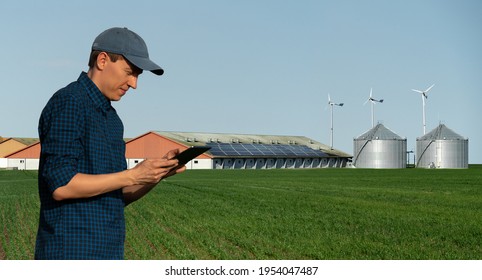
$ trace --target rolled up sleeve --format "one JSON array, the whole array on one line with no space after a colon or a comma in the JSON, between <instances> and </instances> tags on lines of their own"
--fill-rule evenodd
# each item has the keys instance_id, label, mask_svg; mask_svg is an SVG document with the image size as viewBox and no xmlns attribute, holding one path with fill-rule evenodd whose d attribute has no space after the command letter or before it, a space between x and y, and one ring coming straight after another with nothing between
<instances>
[{"instance_id":1,"label":"rolled up sleeve","mask_svg":"<svg viewBox=\"0 0 482 280\"><path fill-rule=\"evenodd\" d=\"M83 127L82 108L77 100L71 95L63 95L56 100L52 100L53 104L45 109L39 130L41 137L41 151L43 159L42 164L44 165L41 169L41 175L47 186L49 191L52 193L58 188L67 184L78 172L78 162L83 153L82 140L82 131Z\"/></svg>"}]
</instances>

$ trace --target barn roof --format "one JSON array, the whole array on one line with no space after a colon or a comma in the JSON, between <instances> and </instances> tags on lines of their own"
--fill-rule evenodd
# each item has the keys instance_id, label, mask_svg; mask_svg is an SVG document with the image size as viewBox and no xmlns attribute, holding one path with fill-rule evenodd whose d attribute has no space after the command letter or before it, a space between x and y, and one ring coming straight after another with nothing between
<instances>
[{"instance_id":1,"label":"barn roof","mask_svg":"<svg viewBox=\"0 0 482 280\"><path fill-rule=\"evenodd\" d=\"M272 145L285 145L298 146L300 147L305 146L316 151L321 151L329 156L344 157L350 157L352 156L339 150L332 149L328 146L304 136L292 136L270 135L248 134L211 133L197 132L178 132L154 131L154 133L171 139L188 146L222 144L243 144L258 145L266 147L270 147Z\"/></svg>"},{"instance_id":2,"label":"barn roof","mask_svg":"<svg viewBox=\"0 0 482 280\"><path fill-rule=\"evenodd\" d=\"M3 141L0 142L0 144L9 141L14 141L18 142L27 146L31 145L39 141L39 139L37 138L23 138L15 137L11 137L9 138L3 138Z\"/></svg>"},{"instance_id":3,"label":"barn roof","mask_svg":"<svg viewBox=\"0 0 482 280\"><path fill-rule=\"evenodd\" d=\"M6 158L16 157L16 155L18 155L30 150L36 147L37 145L40 146L40 142L38 141L37 141L32 144L22 148L18 150L4 156ZM39 158L39 151L33 153L37 155L35 155L30 157L31 158ZM28 151L27 153L29 153Z\"/></svg>"}]
</instances>

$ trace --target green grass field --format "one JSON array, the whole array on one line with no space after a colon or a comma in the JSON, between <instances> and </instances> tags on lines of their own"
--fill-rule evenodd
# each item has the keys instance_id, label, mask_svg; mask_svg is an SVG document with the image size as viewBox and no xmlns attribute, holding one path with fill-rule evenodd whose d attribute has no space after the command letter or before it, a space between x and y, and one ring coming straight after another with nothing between
<instances>
[{"instance_id":1,"label":"green grass field","mask_svg":"<svg viewBox=\"0 0 482 280\"><path fill-rule=\"evenodd\" d=\"M457 170L400 169L392 170L352 169L256 170L210 170L188 171L164 181L146 197L126 208L127 237L125 259L482 259L482 165L472 165L469 169ZM0 259L32 259L38 218L37 173L32 171L0 171L0 229L3 233L0 242Z\"/></svg>"}]
</instances>

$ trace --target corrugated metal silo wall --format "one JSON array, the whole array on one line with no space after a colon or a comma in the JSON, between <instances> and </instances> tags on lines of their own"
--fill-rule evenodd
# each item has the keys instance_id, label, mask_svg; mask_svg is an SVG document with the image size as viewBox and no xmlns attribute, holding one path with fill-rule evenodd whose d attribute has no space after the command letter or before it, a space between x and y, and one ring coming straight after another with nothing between
<instances>
[{"instance_id":1,"label":"corrugated metal silo wall","mask_svg":"<svg viewBox=\"0 0 482 280\"><path fill-rule=\"evenodd\" d=\"M406 139L400 140L363 140L354 139L354 166L361 168L406 168L407 158L407 144Z\"/></svg>"},{"instance_id":2,"label":"corrugated metal silo wall","mask_svg":"<svg viewBox=\"0 0 482 280\"><path fill-rule=\"evenodd\" d=\"M434 167L437 168L468 168L468 139L462 139L460 140L417 140L417 167L426 168Z\"/></svg>"}]
</instances>

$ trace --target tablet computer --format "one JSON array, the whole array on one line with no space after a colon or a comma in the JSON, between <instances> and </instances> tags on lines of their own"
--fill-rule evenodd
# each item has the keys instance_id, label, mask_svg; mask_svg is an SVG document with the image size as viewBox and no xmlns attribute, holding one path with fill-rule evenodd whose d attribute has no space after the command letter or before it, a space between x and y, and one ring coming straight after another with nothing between
<instances>
[{"instance_id":1,"label":"tablet computer","mask_svg":"<svg viewBox=\"0 0 482 280\"><path fill-rule=\"evenodd\" d=\"M202 154L210 149L212 147L206 146L192 146L178 154L173 158L178 159L179 163L179 165L184 165L191 160Z\"/></svg>"}]
</instances>

